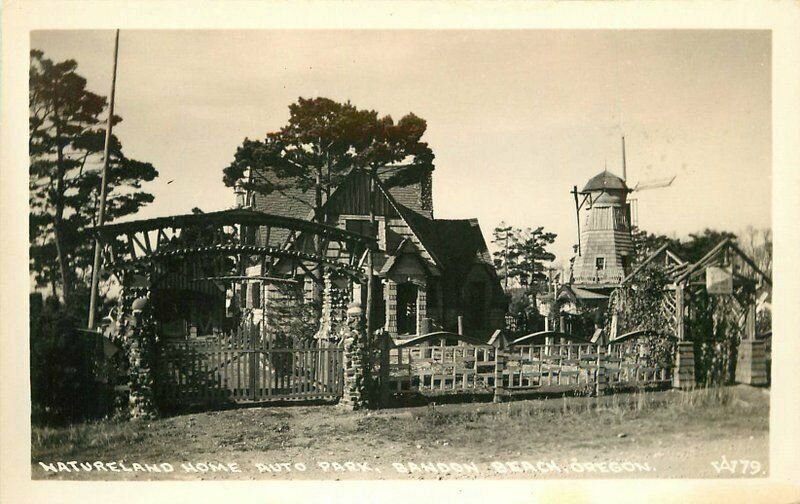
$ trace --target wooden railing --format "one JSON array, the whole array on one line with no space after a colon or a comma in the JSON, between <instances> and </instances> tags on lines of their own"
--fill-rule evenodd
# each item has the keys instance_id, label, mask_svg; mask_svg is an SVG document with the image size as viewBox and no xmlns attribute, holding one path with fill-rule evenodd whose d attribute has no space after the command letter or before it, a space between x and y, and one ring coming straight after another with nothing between
<instances>
[{"instance_id":1,"label":"wooden railing","mask_svg":"<svg viewBox=\"0 0 800 504\"><path fill-rule=\"evenodd\" d=\"M469 344L445 345L444 337L439 344L424 343L420 345L399 347L389 350L389 372L390 390L399 393L446 393L484 391L489 392L494 389L497 363L495 358L497 349L489 345L473 345Z\"/></svg>"},{"instance_id":2,"label":"wooden railing","mask_svg":"<svg viewBox=\"0 0 800 504\"><path fill-rule=\"evenodd\" d=\"M537 388L549 390L583 388L591 387L595 383L598 366L598 354L596 345L588 344L567 343L550 345L528 345L512 346L505 350L507 357L504 372L504 387L514 390Z\"/></svg>"},{"instance_id":3,"label":"wooden railing","mask_svg":"<svg viewBox=\"0 0 800 504\"><path fill-rule=\"evenodd\" d=\"M388 350L388 379L390 391L394 393L428 395L478 393L510 394L525 392L554 393L558 392L601 393L608 389L644 388L668 386L672 379L672 364L649 366L640 344L629 341L624 344L602 344L569 342L544 344L479 345L459 340L457 344L446 344L449 338L443 337L437 341L428 340L415 345L405 344Z\"/></svg>"}]
</instances>

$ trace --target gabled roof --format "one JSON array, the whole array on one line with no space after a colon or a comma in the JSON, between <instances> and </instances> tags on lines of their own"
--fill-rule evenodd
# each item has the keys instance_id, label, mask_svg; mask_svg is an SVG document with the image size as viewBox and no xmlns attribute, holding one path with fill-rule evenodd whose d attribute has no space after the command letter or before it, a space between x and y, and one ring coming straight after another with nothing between
<instances>
[{"instance_id":1,"label":"gabled roof","mask_svg":"<svg viewBox=\"0 0 800 504\"><path fill-rule=\"evenodd\" d=\"M274 191L268 194L259 194L256 199L256 209L267 213L305 219L310 218L315 195L313 188L305 191L291 184L288 188ZM422 208L419 198L419 183L400 186L394 186L388 189L397 202L410 209L431 218L431 212ZM378 168L378 177L380 181L385 182L393 178L402 167L389 166ZM270 173L265 176L275 182L279 180ZM281 182L288 184L291 182L287 179Z\"/></svg>"},{"instance_id":2,"label":"gabled roof","mask_svg":"<svg viewBox=\"0 0 800 504\"><path fill-rule=\"evenodd\" d=\"M606 189L619 190L629 190L624 180L621 178L605 170L590 179L589 180L581 192L586 192Z\"/></svg>"},{"instance_id":3,"label":"gabled roof","mask_svg":"<svg viewBox=\"0 0 800 504\"><path fill-rule=\"evenodd\" d=\"M640 273L646 266L654 261L663 254L664 255L668 273L674 276L685 270L689 265L676 253L671 249L668 243L661 246L639 265L628 275L620 282L621 285L626 283Z\"/></svg>"},{"instance_id":4,"label":"gabled roof","mask_svg":"<svg viewBox=\"0 0 800 504\"><path fill-rule=\"evenodd\" d=\"M477 219L432 219L429 212L421 210L415 188L413 198L401 188L387 188L382 181L394 175L395 167L390 167L379 171L379 176L375 183L376 193L383 195L390 208L406 223L420 244L430 256L437 267L457 279L465 279L473 265L478 264L488 268L494 276L493 263ZM264 205L273 205L273 211L297 212L303 209L301 215L307 218L312 218L308 205L297 200L299 191L272 193L262 201ZM351 172L347 181L339 186L327 202L333 205L338 204L339 196L350 189L348 186L359 182L355 175L362 172ZM381 269L391 268L392 264L384 264ZM306 197L312 197L313 193L309 191Z\"/></svg>"},{"instance_id":5,"label":"gabled roof","mask_svg":"<svg viewBox=\"0 0 800 504\"><path fill-rule=\"evenodd\" d=\"M687 279L691 274L713 262L718 255L726 249L732 250L736 254L762 278L769 285L771 285L771 278L763 272L758 267L736 244L731 238L726 238L695 263L690 266L674 280L679 283Z\"/></svg>"},{"instance_id":6,"label":"gabled roof","mask_svg":"<svg viewBox=\"0 0 800 504\"><path fill-rule=\"evenodd\" d=\"M492 265L486 244L479 226L477 219L428 219L407 209L402 209L401 213L427 250L438 259L444 269L458 277L466 276L473 264Z\"/></svg>"}]
</instances>

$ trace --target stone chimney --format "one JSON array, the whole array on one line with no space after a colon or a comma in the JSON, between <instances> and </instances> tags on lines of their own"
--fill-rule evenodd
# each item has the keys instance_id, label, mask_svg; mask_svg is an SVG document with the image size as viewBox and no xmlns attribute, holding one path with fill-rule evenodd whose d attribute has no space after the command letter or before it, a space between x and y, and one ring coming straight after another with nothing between
<instances>
[{"instance_id":1,"label":"stone chimney","mask_svg":"<svg viewBox=\"0 0 800 504\"><path fill-rule=\"evenodd\" d=\"M432 169L422 174L420 180L420 191L419 189L420 206L422 209L430 212L431 218L433 218L432 182Z\"/></svg>"}]
</instances>

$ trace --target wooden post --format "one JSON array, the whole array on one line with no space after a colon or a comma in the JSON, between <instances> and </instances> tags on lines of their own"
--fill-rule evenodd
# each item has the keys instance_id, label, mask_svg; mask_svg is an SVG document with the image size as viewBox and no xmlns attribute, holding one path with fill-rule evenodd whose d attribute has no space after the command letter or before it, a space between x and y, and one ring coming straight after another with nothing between
<instances>
[{"instance_id":1,"label":"wooden post","mask_svg":"<svg viewBox=\"0 0 800 504\"><path fill-rule=\"evenodd\" d=\"M105 135L104 152L102 169L98 219L97 226L103 226L105 219L105 209L107 190L107 177L114 112L115 100L115 88L117 69L119 38L119 28L115 33L114 54L111 88L109 102L109 108ZM95 241L90 294L90 304L88 318L88 329L95 329L95 323L98 285L99 283L99 272L101 265L101 253L102 245L98 236Z\"/></svg>"},{"instance_id":2,"label":"wooden post","mask_svg":"<svg viewBox=\"0 0 800 504\"><path fill-rule=\"evenodd\" d=\"M746 317L746 327L745 336L748 341L755 341L756 337L756 308L754 303L750 303L747 308Z\"/></svg>"},{"instance_id":3,"label":"wooden post","mask_svg":"<svg viewBox=\"0 0 800 504\"><path fill-rule=\"evenodd\" d=\"M694 343L690 341L680 341L677 345L676 363L673 376L673 388L679 388L683 389L694 388L696 384L695 377Z\"/></svg>"},{"instance_id":4,"label":"wooden post","mask_svg":"<svg viewBox=\"0 0 800 504\"><path fill-rule=\"evenodd\" d=\"M394 343L390 335L385 331L380 331L377 337L377 341L380 351L380 367L379 374L380 380L379 403L380 407L388 407L391 401L390 388L390 350L394 347Z\"/></svg>"},{"instance_id":5,"label":"wooden post","mask_svg":"<svg viewBox=\"0 0 800 504\"><path fill-rule=\"evenodd\" d=\"M506 355L503 351L503 337L493 338L493 344L495 351L494 387L493 402L496 403L502 402L505 391L503 387L503 375L505 368Z\"/></svg>"},{"instance_id":6,"label":"wooden post","mask_svg":"<svg viewBox=\"0 0 800 504\"><path fill-rule=\"evenodd\" d=\"M675 308L676 326L675 330L678 341L683 341L685 338L684 311L684 285L677 284L675 290Z\"/></svg>"},{"instance_id":7,"label":"wooden post","mask_svg":"<svg viewBox=\"0 0 800 504\"><path fill-rule=\"evenodd\" d=\"M759 341L747 339L742 341L739 345L737 355L737 362L735 376L736 382L751 385L760 386L767 385L768 381L766 362L765 346L763 341Z\"/></svg>"},{"instance_id":8,"label":"wooden post","mask_svg":"<svg viewBox=\"0 0 800 504\"><path fill-rule=\"evenodd\" d=\"M607 381L605 365L605 346L601 344L596 345L597 358L596 363L597 367L596 371L595 390L595 394L598 396L604 395L606 389Z\"/></svg>"}]
</instances>

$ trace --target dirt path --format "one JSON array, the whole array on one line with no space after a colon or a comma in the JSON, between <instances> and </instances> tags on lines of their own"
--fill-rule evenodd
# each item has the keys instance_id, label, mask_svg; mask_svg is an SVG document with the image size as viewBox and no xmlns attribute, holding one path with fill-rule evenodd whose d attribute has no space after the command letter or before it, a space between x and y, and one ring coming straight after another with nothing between
<instances>
[{"instance_id":1,"label":"dirt path","mask_svg":"<svg viewBox=\"0 0 800 504\"><path fill-rule=\"evenodd\" d=\"M34 479L344 479L561 478L676 478L761 477L768 472L768 391L739 386L715 393L700 391L692 393L666 392L606 397L599 402L589 398L554 399L496 404L465 404L352 413L333 406L266 407L182 415L144 424L136 422L88 425L59 430L34 430L32 465Z\"/></svg>"}]
</instances>

